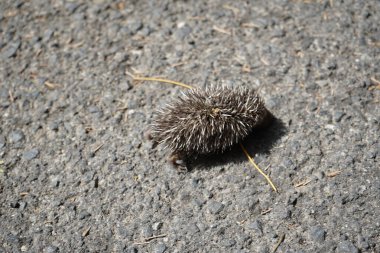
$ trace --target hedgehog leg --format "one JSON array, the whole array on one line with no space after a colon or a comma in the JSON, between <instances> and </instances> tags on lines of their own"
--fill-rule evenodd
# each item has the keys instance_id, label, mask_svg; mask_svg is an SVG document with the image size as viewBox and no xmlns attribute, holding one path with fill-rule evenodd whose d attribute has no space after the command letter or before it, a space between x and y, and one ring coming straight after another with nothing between
<instances>
[{"instance_id":1,"label":"hedgehog leg","mask_svg":"<svg viewBox=\"0 0 380 253\"><path fill-rule=\"evenodd\" d=\"M183 173L188 172L188 170L186 162L185 156L179 153L173 153L168 157L168 161L179 171L177 172L181 172Z\"/></svg>"}]
</instances>

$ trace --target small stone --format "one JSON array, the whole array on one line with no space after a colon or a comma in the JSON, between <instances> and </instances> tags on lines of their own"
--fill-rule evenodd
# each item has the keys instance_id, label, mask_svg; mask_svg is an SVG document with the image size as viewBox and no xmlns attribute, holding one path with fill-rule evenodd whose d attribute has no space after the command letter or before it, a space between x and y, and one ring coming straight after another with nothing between
<instances>
[{"instance_id":1,"label":"small stone","mask_svg":"<svg viewBox=\"0 0 380 253\"><path fill-rule=\"evenodd\" d=\"M14 201L10 203L10 207L13 208L19 208L20 206L20 204L16 201Z\"/></svg>"},{"instance_id":2,"label":"small stone","mask_svg":"<svg viewBox=\"0 0 380 253\"><path fill-rule=\"evenodd\" d=\"M211 201L208 207L209 210L211 214L217 214L221 212L223 210L224 206L222 203L215 201Z\"/></svg>"},{"instance_id":3,"label":"small stone","mask_svg":"<svg viewBox=\"0 0 380 253\"><path fill-rule=\"evenodd\" d=\"M272 212L275 218L277 219L284 220L290 217L291 215L291 211L287 207L281 206L283 207L279 206L275 208Z\"/></svg>"},{"instance_id":4,"label":"small stone","mask_svg":"<svg viewBox=\"0 0 380 253\"><path fill-rule=\"evenodd\" d=\"M321 87L325 87L329 85L327 84L329 84L327 80L318 80L316 81L315 81L317 85Z\"/></svg>"},{"instance_id":5,"label":"small stone","mask_svg":"<svg viewBox=\"0 0 380 253\"><path fill-rule=\"evenodd\" d=\"M367 239L360 235L359 235L357 240L357 244L360 249L363 250L367 250L370 246Z\"/></svg>"},{"instance_id":6,"label":"small stone","mask_svg":"<svg viewBox=\"0 0 380 253\"><path fill-rule=\"evenodd\" d=\"M18 242L20 241L19 238L15 235L10 233L10 234L7 235L6 239L9 243L14 244L20 243Z\"/></svg>"},{"instance_id":7,"label":"small stone","mask_svg":"<svg viewBox=\"0 0 380 253\"><path fill-rule=\"evenodd\" d=\"M341 120L345 114L344 113L340 111L336 111L335 113L334 111L333 118L335 122L340 122Z\"/></svg>"},{"instance_id":8,"label":"small stone","mask_svg":"<svg viewBox=\"0 0 380 253\"><path fill-rule=\"evenodd\" d=\"M277 29L272 32L272 36L273 38L280 37L284 37L286 33L284 30L280 29Z\"/></svg>"},{"instance_id":9,"label":"small stone","mask_svg":"<svg viewBox=\"0 0 380 253\"><path fill-rule=\"evenodd\" d=\"M266 246L259 245L256 250L257 250L258 253L269 253L269 248Z\"/></svg>"},{"instance_id":10,"label":"small stone","mask_svg":"<svg viewBox=\"0 0 380 253\"><path fill-rule=\"evenodd\" d=\"M50 181L50 186L53 188L58 187L60 183L60 181L59 177L53 177Z\"/></svg>"},{"instance_id":11,"label":"small stone","mask_svg":"<svg viewBox=\"0 0 380 253\"><path fill-rule=\"evenodd\" d=\"M91 113L96 113L100 112L100 109L96 106L89 106L88 111Z\"/></svg>"},{"instance_id":12,"label":"small stone","mask_svg":"<svg viewBox=\"0 0 380 253\"><path fill-rule=\"evenodd\" d=\"M135 21L129 24L128 27L131 33L131 34L135 34L135 33L143 28L143 24L140 20L136 20L138 21Z\"/></svg>"},{"instance_id":13,"label":"small stone","mask_svg":"<svg viewBox=\"0 0 380 253\"><path fill-rule=\"evenodd\" d=\"M14 130L16 131L12 131L9 135L9 137L8 137L10 142L12 143L16 143L22 141L24 138L25 137L22 131L20 130Z\"/></svg>"},{"instance_id":14,"label":"small stone","mask_svg":"<svg viewBox=\"0 0 380 253\"><path fill-rule=\"evenodd\" d=\"M317 102L313 101L309 104L310 111L316 111L318 109L318 105Z\"/></svg>"},{"instance_id":15,"label":"small stone","mask_svg":"<svg viewBox=\"0 0 380 253\"><path fill-rule=\"evenodd\" d=\"M54 34L54 30L52 29L47 29L44 33L43 37L43 41L47 42L48 41L52 38Z\"/></svg>"},{"instance_id":16,"label":"small stone","mask_svg":"<svg viewBox=\"0 0 380 253\"><path fill-rule=\"evenodd\" d=\"M70 14L74 13L76 9L80 6L80 4L72 2L68 2L70 3L66 3L65 6L65 7L69 14Z\"/></svg>"},{"instance_id":17,"label":"small stone","mask_svg":"<svg viewBox=\"0 0 380 253\"><path fill-rule=\"evenodd\" d=\"M83 211L79 213L79 219L82 220L91 216L91 214L90 213L86 211Z\"/></svg>"},{"instance_id":18,"label":"small stone","mask_svg":"<svg viewBox=\"0 0 380 253\"><path fill-rule=\"evenodd\" d=\"M10 58L15 56L17 51L19 48L21 44L21 41L19 40L16 41L12 43L9 43L2 51L1 58L4 59Z\"/></svg>"},{"instance_id":19,"label":"small stone","mask_svg":"<svg viewBox=\"0 0 380 253\"><path fill-rule=\"evenodd\" d=\"M326 68L330 70L334 70L337 69L337 65L336 61L332 60L329 60L325 65Z\"/></svg>"},{"instance_id":20,"label":"small stone","mask_svg":"<svg viewBox=\"0 0 380 253\"><path fill-rule=\"evenodd\" d=\"M352 242L348 241L344 241L339 243L336 249L336 253L359 253L359 251Z\"/></svg>"},{"instance_id":21,"label":"small stone","mask_svg":"<svg viewBox=\"0 0 380 253\"><path fill-rule=\"evenodd\" d=\"M263 29L267 28L267 27L269 23L270 22L266 19L263 18L259 18L255 20L254 19L254 23L257 28Z\"/></svg>"},{"instance_id":22,"label":"small stone","mask_svg":"<svg viewBox=\"0 0 380 253\"><path fill-rule=\"evenodd\" d=\"M156 231L160 229L162 227L163 223L161 222L157 222L155 223L154 223L152 227L154 231Z\"/></svg>"},{"instance_id":23,"label":"small stone","mask_svg":"<svg viewBox=\"0 0 380 253\"><path fill-rule=\"evenodd\" d=\"M225 247L231 247L235 245L236 243L237 242L233 239L225 239L227 240L223 240L221 244Z\"/></svg>"},{"instance_id":24,"label":"small stone","mask_svg":"<svg viewBox=\"0 0 380 253\"><path fill-rule=\"evenodd\" d=\"M56 207L60 206L64 204L64 201L61 199L56 199L51 202L52 206Z\"/></svg>"},{"instance_id":25,"label":"small stone","mask_svg":"<svg viewBox=\"0 0 380 253\"><path fill-rule=\"evenodd\" d=\"M322 243L325 239L326 232L325 231L321 226L315 226L310 229L309 234L310 240L314 241L315 242Z\"/></svg>"},{"instance_id":26,"label":"small stone","mask_svg":"<svg viewBox=\"0 0 380 253\"><path fill-rule=\"evenodd\" d=\"M151 225L146 225L142 230L142 236L145 238L153 236L153 230Z\"/></svg>"},{"instance_id":27,"label":"small stone","mask_svg":"<svg viewBox=\"0 0 380 253\"><path fill-rule=\"evenodd\" d=\"M59 123L57 122L52 122L49 126L50 130L54 131L58 131L59 129Z\"/></svg>"},{"instance_id":28,"label":"small stone","mask_svg":"<svg viewBox=\"0 0 380 253\"><path fill-rule=\"evenodd\" d=\"M114 57L113 60L114 62L118 64L123 62L127 60L128 58L128 54L124 52L117 52Z\"/></svg>"},{"instance_id":29,"label":"small stone","mask_svg":"<svg viewBox=\"0 0 380 253\"><path fill-rule=\"evenodd\" d=\"M155 245L154 252L157 253L164 253L166 251L167 247L165 244L160 243L160 245L159 243L156 247Z\"/></svg>"},{"instance_id":30,"label":"small stone","mask_svg":"<svg viewBox=\"0 0 380 253\"><path fill-rule=\"evenodd\" d=\"M0 136L0 149L4 147L5 145L5 138L2 136Z\"/></svg>"},{"instance_id":31,"label":"small stone","mask_svg":"<svg viewBox=\"0 0 380 253\"><path fill-rule=\"evenodd\" d=\"M132 88L132 86L130 82L128 81L127 81L120 83L120 84L119 86L122 91L124 91L131 90Z\"/></svg>"},{"instance_id":32,"label":"small stone","mask_svg":"<svg viewBox=\"0 0 380 253\"><path fill-rule=\"evenodd\" d=\"M19 207L20 211L22 211L26 208L27 204L26 202L22 201L19 202Z\"/></svg>"},{"instance_id":33,"label":"small stone","mask_svg":"<svg viewBox=\"0 0 380 253\"><path fill-rule=\"evenodd\" d=\"M208 199L212 198L213 197L213 193L212 192L208 190L204 190L203 192L203 196Z\"/></svg>"},{"instance_id":34,"label":"small stone","mask_svg":"<svg viewBox=\"0 0 380 253\"><path fill-rule=\"evenodd\" d=\"M133 245L132 247L127 248L126 253L137 253L138 252L137 247L136 249Z\"/></svg>"},{"instance_id":35,"label":"small stone","mask_svg":"<svg viewBox=\"0 0 380 253\"><path fill-rule=\"evenodd\" d=\"M20 249L22 251L20 252L24 252L28 251L28 247L26 245L22 245Z\"/></svg>"},{"instance_id":36,"label":"small stone","mask_svg":"<svg viewBox=\"0 0 380 253\"><path fill-rule=\"evenodd\" d=\"M192 28L186 25L182 27L176 31L175 35L177 39L182 40L186 38L192 31Z\"/></svg>"},{"instance_id":37,"label":"small stone","mask_svg":"<svg viewBox=\"0 0 380 253\"><path fill-rule=\"evenodd\" d=\"M112 26L108 27L107 32L108 37L113 39L116 38L118 33L120 29L120 25L117 24L113 24L115 25L110 25Z\"/></svg>"},{"instance_id":38,"label":"small stone","mask_svg":"<svg viewBox=\"0 0 380 253\"><path fill-rule=\"evenodd\" d=\"M39 150L37 149L32 149L23 153L23 158L26 160L31 160L35 158L39 155Z\"/></svg>"},{"instance_id":39,"label":"small stone","mask_svg":"<svg viewBox=\"0 0 380 253\"><path fill-rule=\"evenodd\" d=\"M197 198L196 198L191 201L193 202L191 202L194 207L199 209L204 205L205 201L201 199Z\"/></svg>"},{"instance_id":40,"label":"small stone","mask_svg":"<svg viewBox=\"0 0 380 253\"><path fill-rule=\"evenodd\" d=\"M263 230L261 222L259 220L255 220L255 221L249 224L248 227L250 229L254 230L260 235L264 234L263 233Z\"/></svg>"},{"instance_id":41,"label":"small stone","mask_svg":"<svg viewBox=\"0 0 380 253\"><path fill-rule=\"evenodd\" d=\"M318 84L314 82L311 82L305 85L306 92L311 93L313 93L317 91L318 89Z\"/></svg>"},{"instance_id":42,"label":"small stone","mask_svg":"<svg viewBox=\"0 0 380 253\"><path fill-rule=\"evenodd\" d=\"M196 224L190 224L187 229L192 235L196 234L196 233L200 232L200 230Z\"/></svg>"},{"instance_id":43,"label":"small stone","mask_svg":"<svg viewBox=\"0 0 380 253\"><path fill-rule=\"evenodd\" d=\"M59 248L55 246L48 246L44 248L43 251L45 253L54 253L59 252Z\"/></svg>"}]
</instances>

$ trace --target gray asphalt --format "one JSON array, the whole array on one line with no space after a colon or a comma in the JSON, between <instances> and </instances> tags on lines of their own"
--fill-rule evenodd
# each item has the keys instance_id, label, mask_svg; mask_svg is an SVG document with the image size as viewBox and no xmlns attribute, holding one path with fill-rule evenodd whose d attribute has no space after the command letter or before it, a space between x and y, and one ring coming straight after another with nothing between
<instances>
[{"instance_id":1,"label":"gray asphalt","mask_svg":"<svg viewBox=\"0 0 380 253\"><path fill-rule=\"evenodd\" d=\"M326 252L349 253L380 252L380 168L379 164L380 108L380 1L303 1L299 0L253 1L87 1L1 0L0 5L0 252L275 252ZM257 163L271 178L279 190L276 194L265 180L251 165L238 146L225 154L197 161L189 173L178 173L166 160L170 152L161 146L155 147L146 137L156 110L180 95L183 88L163 83L133 81L129 74L161 77L200 87L226 84L232 87L246 86L257 90L276 119L272 125L244 140L244 144Z\"/></svg>"}]
</instances>

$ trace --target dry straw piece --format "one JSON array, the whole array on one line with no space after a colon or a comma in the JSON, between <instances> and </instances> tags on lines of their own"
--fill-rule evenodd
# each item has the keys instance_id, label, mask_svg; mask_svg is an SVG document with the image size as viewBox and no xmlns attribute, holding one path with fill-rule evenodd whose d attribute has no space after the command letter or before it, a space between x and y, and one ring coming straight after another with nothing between
<instances>
[{"instance_id":1,"label":"dry straw piece","mask_svg":"<svg viewBox=\"0 0 380 253\"><path fill-rule=\"evenodd\" d=\"M145 81L153 81L169 83L188 88L183 95L164 108L158 111L157 115L152 125L151 138L156 142L162 144L171 150L176 164L180 165L189 158L193 158L201 155L215 153L222 153L234 145L239 143L244 153L253 165L267 180L276 193L277 189L269 178L257 165L240 142L251 133L252 129L266 125L267 121L272 117L271 113L266 109L262 100L255 90L242 88L235 90L226 87L210 88L203 90L178 82L161 78L147 77L136 77L131 74L129 74L134 80Z\"/></svg>"}]
</instances>

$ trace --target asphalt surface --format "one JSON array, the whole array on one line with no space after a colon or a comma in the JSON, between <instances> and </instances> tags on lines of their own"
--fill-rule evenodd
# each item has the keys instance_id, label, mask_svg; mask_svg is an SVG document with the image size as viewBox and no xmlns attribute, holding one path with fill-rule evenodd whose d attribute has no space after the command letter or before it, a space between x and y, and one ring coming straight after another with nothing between
<instances>
[{"instance_id":1,"label":"asphalt surface","mask_svg":"<svg viewBox=\"0 0 380 253\"><path fill-rule=\"evenodd\" d=\"M298 0L250 1L89 1L1 0L0 5L0 252L300 252L335 252L339 253L380 252L380 171L379 167L380 105L380 1L304 1ZM158 76L200 87L227 84L233 87L244 86L257 89L276 120L271 126L249 137L244 144L257 163L271 178L279 190L276 194L263 177L251 165L238 146L224 155L196 162L189 173L178 173L167 161L168 151L160 146L155 147L145 137L157 109L179 96L183 88L162 83L133 81L129 75Z\"/></svg>"}]
</instances>

